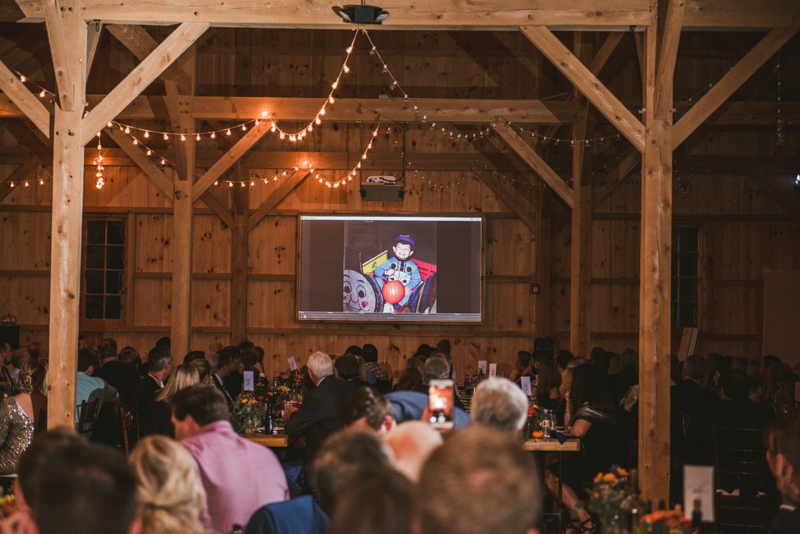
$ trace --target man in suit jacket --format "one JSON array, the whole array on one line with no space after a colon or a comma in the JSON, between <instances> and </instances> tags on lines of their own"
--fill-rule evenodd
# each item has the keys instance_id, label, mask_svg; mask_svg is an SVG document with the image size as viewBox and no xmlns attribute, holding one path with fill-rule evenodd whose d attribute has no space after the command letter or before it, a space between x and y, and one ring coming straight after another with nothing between
<instances>
[{"instance_id":1,"label":"man in suit jacket","mask_svg":"<svg viewBox=\"0 0 800 534\"><path fill-rule=\"evenodd\" d=\"M713 391L704 388L708 379L706 363L704 358L698 355L688 356L684 363L683 370L683 381L671 388L671 402L673 411L688 415L695 416L709 408L713 404L720 400Z\"/></svg>"},{"instance_id":2,"label":"man in suit jacket","mask_svg":"<svg viewBox=\"0 0 800 534\"><path fill-rule=\"evenodd\" d=\"M773 474L782 499L782 504L769 528L769 534L786 534L800 532L800 475L800 410L795 410L780 418L765 439L767 443L767 459L770 469Z\"/></svg>"},{"instance_id":3,"label":"man in suit jacket","mask_svg":"<svg viewBox=\"0 0 800 534\"><path fill-rule=\"evenodd\" d=\"M225 383L226 379L239 365L241 355L239 351L236 347L227 347L218 354L218 365L212 376L215 385L223 394L226 398L229 407L229 411L232 410L234 398L226 387Z\"/></svg>"},{"instance_id":4,"label":"man in suit jacket","mask_svg":"<svg viewBox=\"0 0 800 534\"><path fill-rule=\"evenodd\" d=\"M359 387L351 382L340 380L333 376L333 364L329 355L322 352L315 352L310 356L307 364L309 376L316 386L307 394L301 407L290 418L286 425L286 433L290 436L305 436L306 441L305 458L305 480L311 480L311 468L314 458L322 443L327 437L341 429L340 418L340 412L342 406L350 394Z\"/></svg>"},{"instance_id":5,"label":"man in suit jacket","mask_svg":"<svg viewBox=\"0 0 800 534\"><path fill-rule=\"evenodd\" d=\"M157 346L148 352L148 376L140 380L131 398L131 404L137 406L140 414L143 413L145 405L154 397L155 393L163 388L167 380L173 369L172 357L169 350L165 347L161 347Z\"/></svg>"}]
</instances>

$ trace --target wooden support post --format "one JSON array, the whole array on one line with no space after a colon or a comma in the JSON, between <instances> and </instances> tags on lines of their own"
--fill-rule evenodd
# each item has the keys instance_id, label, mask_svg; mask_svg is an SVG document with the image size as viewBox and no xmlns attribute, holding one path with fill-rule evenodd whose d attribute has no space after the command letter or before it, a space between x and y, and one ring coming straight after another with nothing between
<instances>
[{"instance_id":1,"label":"wooden support post","mask_svg":"<svg viewBox=\"0 0 800 534\"><path fill-rule=\"evenodd\" d=\"M536 337L545 337L550 335L551 324L550 319L550 306L552 294L551 281L551 228L550 205L550 192L546 187L541 187L537 200L536 212L537 228L535 246L535 276L540 288L540 293L533 296L534 302L534 332Z\"/></svg>"},{"instance_id":2,"label":"wooden support post","mask_svg":"<svg viewBox=\"0 0 800 534\"><path fill-rule=\"evenodd\" d=\"M185 180L177 179L175 185L173 232L171 243L173 250L172 256L173 268L171 287L171 328L170 332L173 361L177 364L182 362L184 357L190 350L192 277L193 263L192 249L193 241L193 208L192 193L193 185L192 180Z\"/></svg>"},{"instance_id":3,"label":"wooden support post","mask_svg":"<svg viewBox=\"0 0 800 534\"><path fill-rule=\"evenodd\" d=\"M234 207L233 220L233 234L231 254L231 270L232 274L230 315L231 333L231 344L237 344L247 339L247 273L248 251L248 227L249 187L233 187L233 203ZM237 180L243 180L241 164L237 162L236 166Z\"/></svg>"},{"instance_id":4,"label":"wooden support post","mask_svg":"<svg viewBox=\"0 0 800 534\"><path fill-rule=\"evenodd\" d=\"M642 168L641 249L640 258L639 399L639 457L638 461L643 499L657 501L669 499L670 467L670 415L671 271L672 190L672 114L667 107L664 115L658 117L655 106L659 92L667 93L660 98L671 97L673 78L664 78L656 87L656 27L650 26L646 31L644 51L645 55L645 149Z\"/></svg>"},{"instance_id":5,"label":"wooden support post","mask_svg":"<svg viewBox=\"0 0 800 534\"><path fill-rule=\"evenodd\" d=\"M79 332L83 201L84 183L84 150L81 133L86 74L84 56L86 49L87 27L76 12L70 11L53 22L70 36L71 46L57 55L69 64L57 65L57 69L74 73L72 83L74 100L70 112L56 108L54 120L54 144L51 247L49 344L50 360L49 380L53 387L48 397L48 429L64 425L74 429L75 421L78 336Z\"/></svg>"},{"instance_id":6,"label":"wooden support post","mask_svg":"<svg viewBox=\"0 0 800 534\"><path fill-rule=\"evenodd\" d=\"M591 312L592 226L592 193L591 168L585 164L590 160L590 154L586 154L584 140L587 136L588 104L581 96L576 86L574 97L578 104L577 121L572 128L573 145L572 150L572 162L574 203L572 213L570 316L570 350L575 356L588 358L590 350ZM575 56L582 64L591 60L592 54L591 34L584 32L575 32L574 37Z\"/></svg>"}]
</instances>

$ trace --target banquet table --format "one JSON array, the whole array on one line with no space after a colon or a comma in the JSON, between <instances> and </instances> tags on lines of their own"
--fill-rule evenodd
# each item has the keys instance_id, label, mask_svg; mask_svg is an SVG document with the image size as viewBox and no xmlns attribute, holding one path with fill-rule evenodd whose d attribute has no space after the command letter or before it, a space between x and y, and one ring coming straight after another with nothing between
<instances>
[{"instance_id":1,"label":"banquet table","mask_svg":"<svg viewBox=\"0 0 800 534\"><path fill-rule=\"evenodd\" d=\"M248 433L245 435L246 439L264 446L272 448L284 448L288 446L289 436L282 432L275 434L268 434L255 432L257 433Z\"/></svg>"},{"instance_id":2,"label":"banquet table","mask_svg":"<svg viewBox=\"0 0 800 534\"><path fill-rule=\"evenodd\" d=\"M558 477L558 496L557 501L559 505L559 512L556 514L547 512L542 515L557 515L558 519L558 533L563 532L563 528L560 509L562 502L562 475L561 471L562 461L562 453L567 452L574 452L576 453L580 451L580 439L576 438L570 438L561 443L555 439L529 439L523 445L524 450L536 453L537 459L537 463L543 483L544 471L544 454L551 452L557 454L557 473L553 473Z\"/></svg>"}]
</instances>

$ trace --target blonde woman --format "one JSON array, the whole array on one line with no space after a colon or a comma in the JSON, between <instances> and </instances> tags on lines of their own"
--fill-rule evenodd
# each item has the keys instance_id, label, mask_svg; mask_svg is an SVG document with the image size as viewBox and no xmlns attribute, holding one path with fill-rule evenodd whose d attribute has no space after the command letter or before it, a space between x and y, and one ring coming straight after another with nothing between
<instances>
[{"instance_id":1,"label":"blonde woman","mask_svg":"<svg viewBox=\"0 0 800 534\"><path fill-rule=\"evenodd\" d=\"M168 403L177 392L199 382L200 376L197 367L190 364L182 364L177 367L168 380L164 388L156 393L153 399L146 403L140 418L140 425L141 435L164 435L174 438L175 433L171 418L171 409Z\"/></svg>"},{"instance_id":2,"label":"blonde woman","mask_svg":"<svg viewBox=\"0 0 800 534\"><path fill-rule=\"evenodd\" d=\"M206 496L198 478L196 464L187 450L178 443L164 436L149 436L140 441L132 453L129 460L137 479L138 517L141 523L141 534L206 534L200 517L205 504Z\"/></svg>"}]
</instances>

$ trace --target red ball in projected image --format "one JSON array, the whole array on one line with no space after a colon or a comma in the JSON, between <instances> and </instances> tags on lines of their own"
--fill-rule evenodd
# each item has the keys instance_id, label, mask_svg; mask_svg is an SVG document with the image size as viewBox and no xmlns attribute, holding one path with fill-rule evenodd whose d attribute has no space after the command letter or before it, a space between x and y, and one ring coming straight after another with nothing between
<instances>
[{"instance_id":1,"label":"red ball in projected image","mask_svg":"<svg viewBox=\"0 0 800 534\"><path fill-rule=\"evenodd\" d=\"M385 283L382 290L382 294L386 302L392 305L399 303L405 297L405 286L399 281L393 280Z\"/></svg>"}]
</instances>

